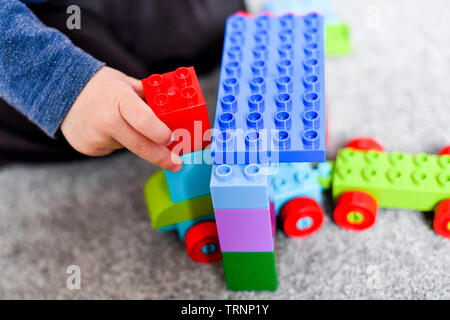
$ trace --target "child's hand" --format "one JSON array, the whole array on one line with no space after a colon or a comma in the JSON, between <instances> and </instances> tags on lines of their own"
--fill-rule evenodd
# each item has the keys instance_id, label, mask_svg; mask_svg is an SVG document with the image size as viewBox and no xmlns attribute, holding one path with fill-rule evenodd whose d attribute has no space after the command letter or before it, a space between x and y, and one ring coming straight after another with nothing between
<instances>
[{"instance_id":1,"label":"child's hand","mask_svg":"<svg viewBox=\"0 0 450 320\"><path fill-rule=\"evenodd\" d=\"M115 150L125 147L137 155L146 160L172 171L181 170L182 162L179 156L169 150L166 146L171 140L172 132L154 113L143 100L144 96L141 82L109 67L104 67L98 71L81 92L63 121L61 127L62 132L71 146L81 153L91 156L100 156L109 154Z\"/></svg>"}]
</instances>

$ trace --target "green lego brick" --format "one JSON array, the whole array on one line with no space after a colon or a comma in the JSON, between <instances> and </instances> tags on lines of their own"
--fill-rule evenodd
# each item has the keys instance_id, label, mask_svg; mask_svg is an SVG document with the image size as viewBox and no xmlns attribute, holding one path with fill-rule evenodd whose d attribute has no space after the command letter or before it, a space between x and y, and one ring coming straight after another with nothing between
<instances>
[{"instance_id":1,"label":"green lego brick","mask_svg":"<svg viewBox=\"0 0 450 320\"><path fill-rule=\"evenodd\" d=\"M222 256L226 282L228 290L248 290L257 291L268 290L272 291L277 289L277 280L275 256L275 252L222 252Z\"/></svg>"},{"instance_id":2,"label":"green lego brick","mask_svg":"<svg viewBox=\"0 0 450 320\"><path fill-rule=\"evenodd\" d=\"M327 24L325 27L325 36L326 56L345 56L351 53L350 28L346 23L341 23L337 24Z\"/></svg>"},{"instance_id":3,"label":"green lego brick","mask_svg":"<svg viewBox=\"0 0 450 320\"><path fill-rule=\"evenodd\" d=\"M366 191L376 198L380 207L408 209L420 211L431 211L440 201L450 198L450 156L431 155L422 153L414 155L397 152L390 153L371 151L361 151L348 148L339 151L334 167L333 184L333 198L335 199L342 193L349 190L357 190Z\"/></svg>"},{"instance_id":4,"label":"green lego brick","mask_svg":"<svg viewBox=\"0 0 450 320\"><path fill-rule=\"evenodd\" d=\"M210 194L185 201L175 203L171 200L164 172L163 171L159 171L151 177L148 180L144 188L144 195L146 200L152 227L156 229L181 222L210 215L214 213Z\"/></svg>"}]
</instances>

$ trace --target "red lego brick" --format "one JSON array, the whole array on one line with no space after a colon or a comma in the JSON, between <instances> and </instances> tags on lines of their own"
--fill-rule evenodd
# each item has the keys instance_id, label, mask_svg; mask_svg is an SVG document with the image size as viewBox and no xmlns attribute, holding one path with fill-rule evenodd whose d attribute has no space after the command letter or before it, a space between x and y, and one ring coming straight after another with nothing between
<instances>
[{"instance_id":1,"label":"red lego brick","mask_svg":"<svg viewBox=\"0 0 450 320\"><path fill-rule=\"evenodd\" d=\"M183 154L188 153L206 148L210 143L210 125L205 100L203 96L197 76L193 67L180 67L174 71L163 74L154 74L142 80L145 96L147 103L157 116L162 121L174 132L174 140L169 146L170 149L179 154Z\"/></svg>"}]
</instances>

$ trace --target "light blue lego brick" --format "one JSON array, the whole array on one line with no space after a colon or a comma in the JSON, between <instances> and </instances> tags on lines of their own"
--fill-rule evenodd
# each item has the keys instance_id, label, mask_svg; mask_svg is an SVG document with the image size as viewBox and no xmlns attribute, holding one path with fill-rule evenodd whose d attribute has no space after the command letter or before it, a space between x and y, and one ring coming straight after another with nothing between
<instances>
[{"instance_id":1,"label":"light blue lego brick","mask_svg":"<svg viewBox=\"0 0 450 320\"><path fill-rule=\"evenodd\" d=\"M214 209L246 209L269 208L271 170L269 164L251 164L247 165L213 165L210 188L211 188L211 195Z\"/></svg>"},{"instance_id":2,"label":"light blue lego brick","mask_svg":"<svg viewBox=\"0 0 450 320\"><path fill-rule=\"evenodd\" d=\"M230 164L292 162L321 162L326 160L325 142L326 138L325 125L325 54L323 16L313 13L305 16L285 15L279 17L263 15L256 16L232 15L227 21L212 142L211 147L211 158L215 164Z\"/></svg>"},{"instance_id":3,"label":"light blue lego brick","mask_svg":"<svg viewBox=\"0 0 450 320\"><path fill-rule=\"evenodd\" d=\"M182 155L181 158L183 162L183 168L178 172L174 173L167 170L164 170L171 199L174 202L180 202L209 194L211 190L209 186L211 174L211 167L210 148Z\"/></svg>"},{"instance_id":4,"label":"light blue lego brick","mask_svg":"<svg viewBox=\"0 0 450 320\"><path fill-rule=\"evenodd\" d=\"M329 0L267 0L262 9L265 11L275 14L282 14L286 12L302 15L306 14L310 12L317 12L324 16L325 22L327 24L332 24L339 23L341 20L335 6L333 2Z\"/></svg>"},{"instance_id":5,"label":"light blue lego brick","mask_svg":"<svg viewBox=\"0 0 450 320\"><path fill-rule=\"evenodd\" d=\"M318 173L310 163L281 163L275 172L277 173L273 176L272 185L272 200L275 206L276 213L278 214L283 205L292 199L300 197L308 197L313 199L320 203L322 199L322 187L318 180Z\"/></svg>"}]
</instances>

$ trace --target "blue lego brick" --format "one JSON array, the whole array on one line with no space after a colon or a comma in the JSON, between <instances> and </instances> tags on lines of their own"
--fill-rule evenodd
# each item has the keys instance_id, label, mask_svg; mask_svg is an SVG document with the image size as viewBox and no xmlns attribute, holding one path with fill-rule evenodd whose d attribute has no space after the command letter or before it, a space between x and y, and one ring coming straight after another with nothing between
<instances>
[{"instance_id":1,"label":"blue lego brick","mask_svg":"<svg viewBox=\"0 0 450 320\"><path fill-rule=\"evenodd\" d=\"M322 202L322 187L318 179L318 174L317 170L313 168L312 164L308 163L281 163L272 180L272 200L274 204L277 215L284 204L292 199L300 197L308 197L313 199L320 203Z\"/></svg>"},{"instance_id":2,"label":"blue lego brick","mask_svg":"<svg viewBox=\"0 0 450 320\"><path fill-rule=\"evenodd\" d=\"M180 202L202 196L210 193L211 163L210 152L210 148L186 154L181 156L183 163L183 167L180 171L175 173L165 170L164 171L171 199L174 202Z\"/></svg>"},{"instance_id":3,"label":"blue lego brick","mask_svg":"<svg viewBox=\"0 0 450 320\"><path fill-rule=\"evenodd\" d=\"M215 164L233 164L283 162L321 162L326 160L325 141L325 61L323 17L314 13L302 17L289 14L278 17L264 15L248 16L239 13L231 16L227 21L211 150L211 158Z\"/></svg>"},{"instance_id":4,"label":"blue lego brick","mask_svg":"<svg viewBox=\"0 0 450 320\"><path fill-rule=\"evenodd\" d=\"M270 191L271 167L267 164L231 165L213 165L210 188L211 188L211 195L214 209L246 209L269 208L270 200Z\"/></svg>"},{"instance_id":5,"label":"blue lego brick","mask_svg":"<svg viewBox=\"0 0 450 320\"><path fill-rule=\"evenodd\" d=\"M276 0L267 0L262 9L265 11L275 14L282 14L286 12L302 15L306 14L310 12L315 12L319 13L324 16L324 20L326 24L335 24L341 22L339 15L335 6L333 2L329 0L282 0L284 1Z\"/></svg>"}]
</instances>

